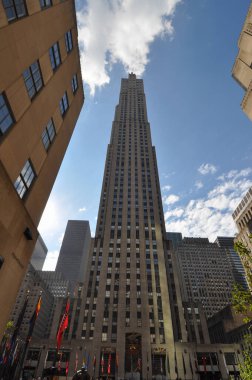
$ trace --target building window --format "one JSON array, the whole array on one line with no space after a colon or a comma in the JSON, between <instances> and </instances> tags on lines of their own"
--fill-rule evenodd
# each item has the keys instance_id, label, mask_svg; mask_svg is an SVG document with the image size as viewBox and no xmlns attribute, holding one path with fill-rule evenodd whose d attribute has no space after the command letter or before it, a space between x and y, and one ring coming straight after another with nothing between
<instances>
[{"instance_id":1,"label":"building window","mask_svg":"<svg viewBox=\"0 0 252 380\"><path fill-rule=\"evenodd\" d=\"M67 53L69 53L73 48L72 35L71 30L70 30L66 32L65 35L65 41Z\"/></svg>"},{"instance_id":2,"label":"building window","mask_svg":"<svg viewBox=\"0 0 252 380\"><path fill-rule=\"evenodd\" d=\"M51 48L50 47L49 53L51 64L53 70L56 70L57 68L61 63L61 59L59 45L57 41Z\"/></svg>"},{"instance_id":3,"label":"building window","mask_svg":"<svg viewBox=\"0 0 252 380\"><path fill-rule=\"evenodd\" d=\"M54 124L52 119L50 119L50 120L47 124L45 129L44 130L42 134L42 141L44 146L46 150L48 150L50 145L51 145L54 139L56 134Z\"/></svg>"},{"instance_id":4,"label":"building window","mask_svg":"<svg viewBox=\"0 0 252 380\"><path fill-rule=\"evenodd\" d=\"M21 199L23 198L32 184L35 178L35 172L30 161L31 160L27 160L20 174L16 180L14 184L14 186L17 192Z\"/></svg>"},{"instance_id":5,"label":"building window","mask_svg":"<svg viewBox=\"0 0 252 380\"><path fill-rule=\"evenodd\" d=\"M77 90L78 88L78 85L77 74L75 74L72 79L72 90L74 94Z\"/></svg>"},{"instance_id":6,"label":"building window","mask_svg":"<svg viewBox=\"0 0 252 380\"><path fill-rule=\"evenodd\" d=\"M67 92L65 92L61 100L60 101L60 107L61 115L64 116L66 112L69 107L68 99L67 94Z\"/></svg>"},{"instance_id":7,"label":"building window","mask_svg":"<svg viewBox=\"0 0 252 380\"><path fill-rule=\"evenodd\" d=\"M40 0L40 4L42 9L45 8L52 6L52 1L50 0Z\"/></svg>"},{"instance_id":8,"label":"building window","mask_svg":"<svg viewBox=\"0 0 252 380\"><path fill-rule=\"evenodd\" d=\"M14 119L11 112L10 108L4 95L5 94L0 94L0 136L4 134L12 125L14 123Z\"/></svg>"},{"instance_id":9,"label":"building window","mask_svg":"<svg viewBox=\"0 0 252 380\"><path fill-rule=\"evenodd\" d=\"M25 0L3 0L2 2L5 10L8 21L12 21L26 16L27 14L26 5Z\"/></svg>"},{"instance_id":10,"label":"building window","mask_svg":"<svg viewBox=\"0 0 252 380\"><path fill-rule=\"evenodd\" d=\"M31 99L39 92L43 85L42 75L41 72L38 61L35 61L30 67L23 72L23 76L27 90L28 94Z\"/></svg>"}]
</instances>

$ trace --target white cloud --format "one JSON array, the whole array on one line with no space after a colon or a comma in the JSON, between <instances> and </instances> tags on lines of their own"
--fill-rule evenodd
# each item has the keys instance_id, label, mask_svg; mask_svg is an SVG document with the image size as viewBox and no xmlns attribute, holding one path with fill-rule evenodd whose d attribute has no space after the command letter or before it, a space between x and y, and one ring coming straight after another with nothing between
<instances>
[{"instance_id":1,"label":"white cloud","mask_svg":"<svg viewBox=\"0 0 252 380\"><path fill-rule=\"evenodd\" d=\"M133 72L141 77L149 60L148 55L149 55L150 45L157 37L173 36L174 30L172 24L172 19L176 6L181 0L102 0L88 0L87 5L77 12L79 41L81 52L81 60L85 81L89 85L92 95L94 95L96 87L101 87L110 82L110 73L112 66L119 61L123 65L126 72Z\"/></svg>"},{"instance_id":2,"label":"white cloud","mask_svg":"<svg viewBox=\"0 0 252 380\"><path fill-rule=\"evenodd\" d=\"M79 208L78 212L84 212L88 209L85 207L81 207L83 208Z\"/></svg>"},{"instance_id":3,"label":"white cloud","mask_svg":"<svg viewBox=\"0 0 252 380\"><path fill-rule=\"evenodd\" d=\"M232 218L232 213L249 188L252 184L252 180L247 177L252 171L248 170L243 170L239 171L232 171L221 176L223 178L221 183L216 185L213 189L206 194L205 198L191 199L185 207L170 209L165 212L166 230L169 231L181 232L185 236L197 236L208 237L212 242L218 236L232 236L237 232L236 229L235 224Z\"/></svg>"},{"instance_id":4,"label":"white cloud","mask_svg":"<svg viewBox=\"0 0 252 380\"><path fill-rule=\"evenodd\" d=\"M214 174L217 170L217 169L213 164L205 163L207 164L202 164L198 169L199 173L203 175L210 174Z\"/></svg>"},{"instance_id":5,"label":"white cloud","mask_svg":"<svg viewBox=\"0 0 252 380\"><path fill-rule=\"evenodd\" d=\"M180 199L179 196L175 195L176 194L172 194L168 196L163 198L163 200L166 205L170 205L175 203Z\"/></svg>"},{"instance_id":6,"label":"white cloud","mask_svg":"<svg viewBox=\"0 0 252 380\"><path fill-rule=\"evenodd\" d=\"M202 182L198 180L198 181L195 182L195 187L198 189L200 189L204 186Z\"/></svg>"},{"instance_id":7,"label":"white cloud","mask_svg":"<svg viewBox=\"0 0 252 380\"><path fill-rule=\"evenodd\" d=\"M165 192L170 190L171 188L171 186L170 185L166 185L162 187L161 190Z\"/></svg>"}]
</instances>

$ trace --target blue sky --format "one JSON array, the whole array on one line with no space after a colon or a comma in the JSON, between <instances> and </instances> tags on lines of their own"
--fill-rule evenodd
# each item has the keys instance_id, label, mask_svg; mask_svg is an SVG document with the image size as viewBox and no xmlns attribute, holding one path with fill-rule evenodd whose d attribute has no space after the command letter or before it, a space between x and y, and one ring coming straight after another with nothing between
<instances>
[{"instance_id":1,"label":"blue sky","mask_svg":"<svg viewBox=\"0 0 252 380\"><path fill-rule=\"evenodd\" d=\"M213 241L217 235L232 235L236 231L231 215L240 199L252 184L252 124L241 110L240 105L244 92L231 77L231 70L238 51L237 42L251 1L225 0L123 0L97 1L85 2L78 0L79 37L82 55L82 69L86 100L40 224L39 229L49 251L45 269L54 269L63 234L68 219L82 219L89 220L93 235L95 230L107 145L109 141L115 106L118 102L121 78L132 70L144 79L144 83L153 144L156 148L167 230L182 232L184 236L207 236Z\"/></svg>"}]
</instances>

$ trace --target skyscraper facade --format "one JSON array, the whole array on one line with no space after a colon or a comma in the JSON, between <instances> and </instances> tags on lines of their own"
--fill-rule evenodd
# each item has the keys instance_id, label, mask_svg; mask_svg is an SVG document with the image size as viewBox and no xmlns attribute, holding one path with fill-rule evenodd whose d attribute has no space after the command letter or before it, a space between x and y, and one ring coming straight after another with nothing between
<instances>
[{"instance_id":1,"label":"skyscraper facade","mask_svg":"<svg viewBox=\"0 0 252 380\"><path fill-rule=\"evenodd\" d=\"M0 165L0 181L1 185L0 200L0 304L5 306L1 308L0 321L0 340L17 295L18 289L25 274L38 236L37 227L65 153L84 100L77 36L77 29L74 0L59 1L15 0L11 1L0 1Z\"/></svg>"},{"instance_id":2,"label":"skyscraper facade","mask_svg":"<svg viewBox=\"0 0 252 380\"><path fill-rule=\"evenodd\" d=\"M120 377L143 369L143 376L148 377L152 359L156 355L156 367L165 367L166 349L168 346L173 377L175 378L173 317L167 283L165 260L165 230L155 149L152 145L150 127L148 122L143 80L137 79L134 74L130 74L128 79L122 79L119 104L116 108L110 142L108 148L95 238L91 247L91 254L89 260L89 274L81 334L92 354L99 358L103 356L106 363L110 360L114 368L118 362L118 372Z\"/></svg>"},{"instance_id":3,"label":"skyscraper facade","mask_svg":"<svg viewBox=\"0 0 252 380\"><path fill-rule=\"evenodd\" d=\"M63 274L64 278L69 281L69 289L72 294L77 282L84 281L85 273L86 273L88 257L89 253L91 237L90 227L88 221L78 220L69 220L67 224L60 251L58 260L55 271Z\"/></svg>"},{"instance_id":4,"label":"skyscraper facade","mask_svg":"<svg viewBox=\"0 0 252 380\"><path fill-rule=\"evenodd\" d=\"M91 243L85 280L77 286L74 297L70 300L70 322L62 342L61 352L67 357L60 375L65 376L65 363L69 361L69 377L84 364L91 376L106 379L161 379L165 380L186 379L199 379L212 378L212 371L216 373L214 380L228 379L229 373L237 372L236 359L240 354L238 345L211 345L206 331L200 331L206 327L199 308L193 302L182 303L175 260L170 242L166 237L155 150L152 145L144 92L143 82L131 73L127 79L122 79L119 103L116 108L112 129L110 142L108 146L95 236ZM38 359L33 367L38 369L37 374L42 375L45 362L47 367L52 366L55 355L56 333L67 302L66 298L58 303L56 308L49 340L34 340L29 348L28 355L36 350Z\"/></svg>"},{"instance_id":5,"label":"skyscraper facade","mask_svg":"<svg viewBox=\"0 0 252 380\"><path fill-rule=\"evenodd\" d=\"M234 246L234 238L232 237L217 237L215 241L219 247L221 247L225 249L227 256L229 259L232 269L235 282L240 285L245 289L247 290L248 288L248 284L246 278L246 274L240 257L238 253L235 251Z\"/></svg>"},{"instance_id":6,"label":"skyscraper facade","mask_svg":"<svg viewBox=\"0 0 252 380\"><path fill-rule=\"evenodd\" d=\"M252 94L251 90L252 86L252 69L251 65L252 55L252 28L251 24L252 20L252 4L251 4L248 11L243 27L238 40L238 46L239 50L232 70L232 75L239 85L244 89L245 93L241 103L241 107L247 116L252 120Z\"/></svg>"},{"instance_id":7,"label":"skyscraper facade","mask_svg":"<svg viewBox=\"0 0 252 380\"><path fill-rule=\"evenodd\" d=\"M231 302L231 295L232 287L235 282L233 274L233 269L230 261L224 248L219 247L216 243L210 243L207 238L189 238L185 237L182 242L175 251L175 255L177 260L180 275L183 300L200 303L203 307L207 317L210 317Z\"/></svg>"}]
</instances>

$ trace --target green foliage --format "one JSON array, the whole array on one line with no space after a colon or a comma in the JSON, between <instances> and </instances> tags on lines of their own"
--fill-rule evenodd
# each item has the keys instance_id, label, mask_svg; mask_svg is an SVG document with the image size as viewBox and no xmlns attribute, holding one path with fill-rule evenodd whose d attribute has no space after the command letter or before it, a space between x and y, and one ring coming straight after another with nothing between
<instances>
[{"instance_id":1,"label":"green foliage","mask_svg":"<svg viewBox=\"0 0 252 380\"><path fill-rule=\"evenodd\" d=\"M244 316L244 323L249 323L252 319L252 308L252 296L250 291L248 290L244 290L244 289L241 285L237 284L236 283L233 287L232 294L232 306L236 313L245 315Z\"/></svg>"},{"instance_id":2,"label":"green foliage","mask_svg":"<svg viewBox=\"0 0 252 380\"><path fill-rule=\"evenodd\" d=\"M252 295L250 290L244 290L241 285L235 284L233 288L232 295L232 305L236 313L242 314L244 316L243 323L248 323L252 321ZM243 351L243 356L244 362L239 364L240 376L241 380L252 380L252 355L251 351L252 341L252 334L243 336L244 347L249 347ZM252 252L240 241L236 242L234 247L236 251L240 256L247 274L247 278L250 289L252 289L252 275L251 271L252 263ZM248 237L252 242L252 234Z\"/></svg>"},{"instance_id":3,"label":"green foliage","mask_svg":"<svg viewBox=\"0 0 252 380\"><path fill-rule=\"evenodd\" d=\"M250 289L252 289L252 274L251 270L252 266L252 253L245 245L245 244L240 241L238 241L234 244L234 248L241 258L245 269L248 282ZM252 235L248 235L249 240L252 242Z\"/></svg>"},{"instance_id":4,"label":"green foliage","mask_svg":"<svg viewBox=\"0 0 252 380\"><path fill-rule=\"evenodd\" d=\"M251 380L252 378L252 360L251 356L250 351L246 350L248 351L244 351L243 355L244 359L244 362L240 364L239 363L240 377L243 380Z\"/></svg>"}]
</instances>

